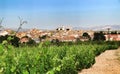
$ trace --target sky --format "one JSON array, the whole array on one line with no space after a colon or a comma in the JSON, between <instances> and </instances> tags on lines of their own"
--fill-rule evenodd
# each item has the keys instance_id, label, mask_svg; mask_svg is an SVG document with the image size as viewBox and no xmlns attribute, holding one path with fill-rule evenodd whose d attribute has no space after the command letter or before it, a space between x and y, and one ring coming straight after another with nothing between
<instances>
[{"instance_id":1,"label":"sky","mask_svg":"<svg viewBox=\"0 0 120 74\"><path fill-rule=\"evenodd\" d=\"M0 0L0 18L4 17L4 19L2 25L3 26L9 28L17 28L19 25L19 21L18 16L22 18L24 18L22 19L28 22L28 23L23 25L23 28L31 28L48 29L54 29L61 26L81 27L97 26L104 25L115 25L115 24L119 25L120 23L120 0Z\"/></svg>"}]
</instances>

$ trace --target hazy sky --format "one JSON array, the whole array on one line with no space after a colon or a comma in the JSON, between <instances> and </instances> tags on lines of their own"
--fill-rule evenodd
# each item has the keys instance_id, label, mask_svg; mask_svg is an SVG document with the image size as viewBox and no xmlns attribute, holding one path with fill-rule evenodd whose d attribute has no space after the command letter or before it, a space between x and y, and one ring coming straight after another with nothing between
<instances>
[{"instance_id":1,"label":"hazy sky","mask_svg":"<svg viewBox=\"0 0 120 74\"><path fill-rule=\"evenodd\" d=\"M62 25L75 27L82 26L92 26L105 25L109 25L120 24L120 0L0 0L0 17L4 17L5 18L3 22L3 26L7 27L14 28L18 27L19 23L19 21L18 16L19 16L25 20L29 23L23 26L25 28L32 28L49 29L53 29L59 26L63 26Z\"/></svg>"}]
</instances>

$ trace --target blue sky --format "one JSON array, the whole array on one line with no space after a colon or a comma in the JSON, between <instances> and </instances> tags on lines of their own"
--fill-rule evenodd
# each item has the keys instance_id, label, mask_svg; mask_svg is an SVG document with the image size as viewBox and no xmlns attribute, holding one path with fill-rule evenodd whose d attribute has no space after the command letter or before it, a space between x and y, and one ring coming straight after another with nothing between
<instances>
[{"instance_id":1,"label":"blue sky","mask_svg":"<svg viewBox=\"0 0 120 74\"><path fill-rule=\"evenodd\" d=\"M32 28L49 29L55 29L55 28L63 25L66 26L70 26L75 27L84 26L82 27L91 26L108 25L120 24L120 0L0 0L0 17L4 17L5 18L3 22L3 26L7 27L14 28L18 27L19 23L19 21L18 16L19 16L25 20L29 23L23 26L25 28Z\"/></svg>"}]
</instances>

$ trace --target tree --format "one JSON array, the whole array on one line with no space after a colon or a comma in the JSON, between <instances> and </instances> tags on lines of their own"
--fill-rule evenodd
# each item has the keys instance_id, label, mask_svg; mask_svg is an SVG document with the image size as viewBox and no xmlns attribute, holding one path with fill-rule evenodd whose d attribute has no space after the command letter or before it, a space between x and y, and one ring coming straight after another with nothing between
<instances>
[{"instance_id":1,"label":"tree","mask_svg":"<svg viewBox=\"0 0 120 74\"><path fill-rule=\"evenodd\" d=\"M102 41L106 40L106 39L102 31L100 33L96 32L95 34L94 32L94 36L93 41Z\"/></svg>"},{"instance_id":2,"label":"tree","mask_svg":"<svg viewBox=\"0 0 120 74\"><path fill-rule=\"evenodd\" d=\"M89 41L91 39L90 35L86 32L84 32L82 36L88 38L89 38Z\"/></svg>"},{"instance_id":3,"label":"tree","mask_svg":"<svg viewBox=\"0 0 120 74\"><path fill-rule=\"evenodd\" d=\"M14 46L19 47L19 41L20 39L14 35L15 36L10 35L6 35L4 36L0 36L0 43L4 43L2 42L6 41L10 44Z\"/></svg>"},{"instance_id":4,"label":"tree","mask_svg":"<svg viewBox=\"0 0 120 74\"><path fill-rule=\"evenodd\" d=\"M112 31L111 34L117 34L117 31Z\"/></svg>"},{"instance_id":5,"label":"tree","mask_svg":"<svg viewBox=\"0 0 120 74\"><path fill-rule=\"evenodd\" d=\"M27 24L27 21L23 21L23 19L19 17L18 17L20 21L20 24L16 32L17 33L18 33L20 29L21 29L23 24Z\"/></svg>"},{"instance_id":6,"label":"tree","mask_svg":"<svg viewBox=\"0 0 120 74\"><path fill-rule=\"evenodd\" d=\"M0 29L3 29L2 23L4 19L5 18L1 18L0 21Z\"/></svg>"}]
</instances>

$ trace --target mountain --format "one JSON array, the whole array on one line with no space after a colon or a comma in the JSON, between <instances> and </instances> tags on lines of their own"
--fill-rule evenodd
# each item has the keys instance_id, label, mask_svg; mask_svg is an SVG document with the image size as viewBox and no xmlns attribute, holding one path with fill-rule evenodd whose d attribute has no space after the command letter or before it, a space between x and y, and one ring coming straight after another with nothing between
<instances>
[{"instance_id":1,"label":"mountain","mask_svg":"<svg viewBox=\"0 0 120 74\"><path fill-rule=\"evenodd\" d=\"M99 26L87 27L75 27L72 29L77 30L91 30L95 31L106 30L109 28L111 29L109 30L120 30L120 25L107 25L103 26Z\"/></svg>"},{"instance_id":2,"label":"mountain","mask_svg":"<svg viewBox=\"0 0 120 74\"><path fill-rule=\"evenodd\" d=\"M78 26L80 27L73 27L74 30L91 30L92 27L82 27Z\"/></svg>"}]
</instances>

